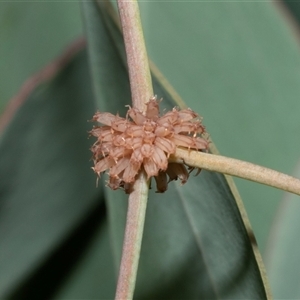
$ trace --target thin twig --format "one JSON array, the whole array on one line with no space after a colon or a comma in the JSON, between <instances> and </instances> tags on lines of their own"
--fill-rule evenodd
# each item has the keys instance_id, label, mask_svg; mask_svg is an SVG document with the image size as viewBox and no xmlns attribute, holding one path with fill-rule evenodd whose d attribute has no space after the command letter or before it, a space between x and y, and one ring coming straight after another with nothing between
<instances>
[{"instance_id":1,"label":"thin twig","mask_svg":"<svg viewBox=\"0 0 300 300\"><path fill-rule=\"evenodd\" d=\"M153 90L150 69L144 39L140 17L138 3L136 0L129 1L127 0L118 0L118 4L126 52L130 80L132 99L133 106L137 108L141 111L145 111L145 104L153 95Z\"/></svg>"},{"instance_id":2,"label":"thin twig","mask_svg":"<svg viewBox=\"0 0 300 300\"><path fill-rule=\"evenodd\" d=\"M184 163L190 166L226 174L238 177L274 187L286 191L299 195L300 195L300 180L291 176L279 172L271 169L240 160L212 154L195 151L193 151L186 149L177 148L175 154L170 157L169 161L172 162Z\"/></svg>"},{"instance_id":3,"label":"thin twig","mask_svg":"<svg viewBox=\"0 0 300 300\"><path fill-rule=\"evenodd\" d=\"M144 171L142 170L138 175L133 187L133 192L129 195L129 199L126 224L120 269L115 299L122 300L133 298L141 246L148 195L149 185ZM141 111L145 111L145 104L153 95L153 91L151 77L141 23L137 0L128 1L124 0L118 0L118 4L124 39L128 66L131 90L133 107L137 108Z\"/></svg>"}]
</instances>

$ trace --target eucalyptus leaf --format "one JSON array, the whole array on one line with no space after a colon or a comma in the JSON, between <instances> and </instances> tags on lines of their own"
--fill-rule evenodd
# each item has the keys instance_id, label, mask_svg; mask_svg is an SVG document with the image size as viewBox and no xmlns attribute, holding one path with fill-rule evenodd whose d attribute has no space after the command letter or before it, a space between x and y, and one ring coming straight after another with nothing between
<instances>
[{"instance_id":1,"label":"eucalyptus leaf","mask_svg":"<svg viewBox=\"0 0 300 300\"><path fill-rule=\"evenodd\" d=\"M113 264L113 259L111 251L109 236L108 225L106 218L99 218L99 213L97 216L98 224L94 223L94 227L89 229L95 232L82 258L78 260L74 263L74 269L67 280L63 284L58 292L55 296L55 299L113 299L115 291L116 279ZM88 231L86 227L84 233L87 235ZM99 224L99 220L101 220L101 224Z\"/></svg>"},{"instance_id":2,"label":"eucalyptus leaf","mask_svg":"<svg viewBox=\"0 0 300 300\"><path fill-rule=\"evenodd\" d=\"M210 172L202 171L198 177L191 176L189 181L184 187L176 183L169 184L169 190L163 195L150 192L137 283L135 299L218 299L222 298L235 299L263 299L267 297L266 292L261 275L249 237L235 199L226 178L222 175ZM129 82L124 65L124 53L122 53L122 37L106 10L105 4L98 2L100 11L95 3L85 2L83 8L88 40L91 66L98 105L100 110L108 110L114 113L116 108L115 101L121 107L128 103L128 86L124 88L124 82ZM117 269L120 262L121 249L126 211L126 202L127 196L120 191L115 192L105 189L111 231L111 235ZM162 108L171 109L177 102L171 97L171 91L164 88L155 75L153 79L155 93L163 97ZM113 66L108 77L105 64ZM114 92L115 100L105 96ZM103 34L106 30L108 36L103 39ZM112 82L110 78L119 78Z\"/></svg>"},{"instance_id":3,"label":"eucalyptus leaf","mask_svg":"<svg viewBox=\"0 0 300 300\"><path fill-rule=\"evenodd\" d=\"M97 189L91 166L89 148L94 141L87 139L87 132L93 126L89 121L96 110L125 114L125 105L131 104L123 41L119 31L104 3L83 2L83 12L89 52L82 50L59 69L57 73L37 85L28 96L1 137L0 144L0 193L1 197L0 216L0 299L64 299L69 298L112 299L120 261L128 197L121 191L112 191L104 187L106 176L102 176ZM290 106L297 107L299 90L297 78L300 63L299 49L270 3L196 3L187 5L187 3L140 3L146 10L145 19L148 48L159 64L165 69L169 61L168 75L188 100L187 104L205 117L204 121L217 142L225 140L222 148L232 155L229 144L241 155L249 148L257 157L275 158L282 152L286 159L278 159L278 169L291 167L299 142L295 141L292 147L286 147L299 128L296 109L290 110ZM215 173L203 171L195 178L192 173L188 182L183 186L173 181L165 194L150 193L135 298L141 299L263 299L270 296L259 254L241 202L231 179ZM295 253L287 241L275 250L271 277L276 297L297 296L299 292L295 284L287 277L285 286L281 290L280 271L287 267L286 273L296 278L298 270L292 268ZM152 70L155 93L163 98L161 112L171 109L176 105L185 105L153 65ZM253 211L269 218L273 211L266 206L261 209L265 197L260 194L265 188L247 184L249 192L248 201L256 200L260 206L251 205ZM285 263L282 256L292 253ZM271 151L261 146L269 143ZM237 118L233 118L233 112L238 111ZM289 231L294 222L287 224ZM290 288L291 294L282 293ZM88 59L91 69L91 77L88 68ZM237 135L241 130L247 134ZM268 134L275 129L277 134ZM253 142L249 147L249 136ZM108 211L108 221L104 204ZM92 92L93 87L96 105Z\"/></svg>"},{"instance_id":4,"label":"eucalyptus leaf","mask_svg":"<svg viewBox=\"0 0 300 300\"><path fill-rule=\"evenodd\" d=\"M31 75L59 55L63 48L75 38L82 34L82 27L80 17L80 4L75 2L35 1L0 1L0 37L1 41L0 54L0 68L1 72L0 91L0 112L4 109L6 103L16 92L24 81Z\"/></svg>"},{"instance_id":5,"label":"eucalyptus leaf","mask_svg":"<svg viewBox=\"0 0 300 300\"><path fill-rule=\"evenodd\" d=\"M299 196L291 194L286 194L279 207L276 216L274 220L265 255L266 257L266 265L273 293L275 299L300 299L300 293L299 280L300 276L299 260L300 246L299 237L300 225L299 221L300 207L300 200ZM300 162L299 162L294 176L300 179Z\"/></svg>"},{"instance_id":6,"label":"eucalyptus leaf","mask_svg":"<svg viewBox=\"0 0 300 300\"><path fill-rule=\"evenodd\" d=\"M293 172L299 157L300 141L299 137L300 127L299 117L300 105L300 87L299 83L300 67L299 36L293 20L287 20L285 12L277 8L284 6L284 2L248 1L149 1L140 1L148 54L191 108L203 116L207 130L223 155L240 159L271 168L289 174ZM247 210L260 249L263 253L271 224L278 205L283 195L282 191L239 179L234 179ZM296 14L299 2L286 1Z\"/></svg>"},{"instance_id":7,"label":"eucalyptus leaf","mask_svg":"<svg viewBox=\"0 0 300 300\"><path fill-rule=\"evenodd\" d=\"M52 77L37 84L27 98L25 94L19 95L23 103L1 137L0 150L0 189L1 199L0 222L0 298L5 299L11 297L19 299L23 297L29 299L45 299L54 294L64 278L71 271L75 260L79 259L93 235L92 227L99 226L102 217L100 205L101 187L95 188L95 177L90 168L90 154L89 149L91 141L87 139L87 132L91 125L86 121L90 119L95 109L89 77L86 53L82 50L75 56L69 56ZM80 227L88 231L81 234Z\"/></svg>"}]
</instances>

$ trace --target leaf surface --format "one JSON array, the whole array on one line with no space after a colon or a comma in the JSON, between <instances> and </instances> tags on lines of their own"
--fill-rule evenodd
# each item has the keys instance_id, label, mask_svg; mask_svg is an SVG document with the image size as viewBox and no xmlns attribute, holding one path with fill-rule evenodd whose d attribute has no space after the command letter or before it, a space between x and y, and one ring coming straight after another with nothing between
<instances>
[{"instance_id":1,"label":"leaf surface","mask_svg":"<svg viewBox=\"0 0 300 300\"><path fill-rule=\"evenodd\" d=\"M232 192L225 177L219 174L204 171L197 177L191 177L188 183L184 186L179 186L177 182L170 184L169 190L163 195L150 192L145 227L135 297L139 299L197 299L201 298L218 299L222 298L235 299L255 298L260 299L266 298L266 293L251 243ZM104 5L99 2L99 6L103 11L98 12L95 3L84 3L84 11L90 55L91 68L94 75L94 88L100 110L108 110L115 114L115 105L110 97L105 98L108 93L113 93L120 107L130 103L128 82L124 88L123 83L128 81L123 62L124 58L122 39L118 30L109 18ZM116 268L119 266L126 213L126 202L127 196L121 191L113 192L107 189L105 191L109 213L111 236L115 254ZM164 88L154 75L153 79L155 93L164 98L161 109L171 109L176 103L171 96L171 91ZM105 63L113 66L109 76L104 72L105 68L96 58L106 55ZM99 40L99 33L108 29L109 33L105 39ZM109 81L111 77L119 80Z\"/></svg>"},{"instance_id":2,"label":"leaf surface","mask_svg":"<svg viewBox=\"0 0 300 300\"><path fill-rule=\"evenodd\" d=\"M299 117L300 103L299 99L300 91L299 79L300 61L298 35L290 26L285 17L277 7L280 3L260 1L194 1L160 2L148 0L140 3L144 25L148 54L191 108L203 116L205 126L223 155L244 160L271 168L289 174L293 172L299 157L300 141L299 137L300 126ZM273 218L283 194L281 191L240 179L234 179L242 197L261 251L263 252ZM286 1L296 14L299 2Z\"/></svg>"},{"instance_id":3,"label":"leaf surface","mask_svg":"<svg viewBox=\"0 0 300 300\"><path fill-rule=\"evenodd\" d=\"M6 103L16 92L24 81L30 76L56 57L68 43L78 36L82 31L82 27L80 17L80 4L75 2L34 1L36 2L22 1L2 1L0 4L0 37L1 41L0 54L0 69L1 73L0 90L0 113L4 108Z\"/></svg>"},{"instance_id":4,"label":"leaf surface","mask_svg":"<svg viewBox=\"0 0 300 300\"><path fill-rule=\"evenodd\" d=\"M292 194L286 194L279 207L273 225L265 255L266 257L266 265L273 293L275 299L299 299L300 297L299 276L300 278L299 261L300 245L299 238L300 224L299 220L300 208L300 197ZM300 162L294 175L295 177L300 178Z\"/></svg>"},{"instance_id":5,"label":"leaf surface","mask_svg":"<svg viewBox=\"0 0 300 300\"><path fill-rule=\"evenodd\" d=\"M92 142L87 139L87 132L91 125L87 121L93 115L95 107L90 84L86 52L81 49L76 55L72 52L47 67L43 75L56 71L45 79L45 75L27 95L22 89L18 99L26 98L1 137L0 150L0 192L1 196L0 221L0 269L0 298L5 299L9 297L33 299L39 295L39 299L46 299L55 293L60 285L81 258L95 234L95 228L103 226L104 215L104 207L101 195L101 188L96 189L94 173L89 169L91 165L89 148ZM110 248L100 249L98 249L109 265Z\"/></svg>"}]
</instances>

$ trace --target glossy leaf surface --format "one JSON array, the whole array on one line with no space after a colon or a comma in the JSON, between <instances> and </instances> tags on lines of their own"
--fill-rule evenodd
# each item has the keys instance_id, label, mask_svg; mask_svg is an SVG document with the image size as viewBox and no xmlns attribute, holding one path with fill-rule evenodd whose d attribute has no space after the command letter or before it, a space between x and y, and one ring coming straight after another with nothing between
<instances>
[{"instance_id":1,"label":"glossy leaf surface","mask_svg":"<svg viewBox=\"0 0 300 300\"><path fill-rule=\"evenodd\" d=\"M300 224L299 220L300 210L300 197L296 195L286 194L280 205L273 223L272 231L270 235L266 252L266 264L274 297L276 299L296 299L300 298L300 293L299 280L300 274L299 261L300 245L299 238ZM294 175L295 177L300 178L300 165L298 162L298 167Z\"/></svg>"},{"instance_id":2,"label":"glossy leaf surface","mask_svg":"<svg viewBox=\"0 0 300 300\"><path fill-rule=\"evenodd\" d=\"M86 53L82 51L76 57L72 56L62 69L57 70L55 77L40 84L32 91L1 138L0 153L0 177L1 209L0 228L1 258L0 262L1 272L0 298L5 298L9 296L31 298L36 297L45 298L55 293L64 278L72 270L74 262L80 259L95 234L95 226L102 226L104 205L100 201L100 188L95 189L95 178L90 169L90 142L87 138L88 121L95 110L90 85ZM103 259L109 261L109 248L103 249Z\"/></svg>"},{"instance_id":3,"label":"glossy leaf surface","mask_svg":"<svg viewBox=\"0 0 300 300\"><path fill-rule=\"evenodd\" d=\"M95 178L90 169L91 163L88 149L93 142L85 138L92 124L85 121L91 118L96 108L124 115L125 105L130 103L129 85L124 60L123 45L118 31L108 19L103 27L98 10L89 3L84 8L86 30L89 41L89 54L79 53L51 79L39 85L30 95L1 139L0 152L0 193L1 197L0 224L0 252L1 281L0 297L36 299L46 298L65 299L83 298L112 299L121 251L127 198L121 191L115 192L95 188ZM298 50L276 12L269 4L223 3L192 4L160 3L158 8L146 7L145 24L149 52L176 85L191 107L202 115L210 133L225 154L262 163L266 157L268 166L288 171L293 164L292 158L298 148L296 142L289 148L290 137L299 131L298 122L294 117L298 101L299 87L296 76L300 60ZM194 298L265 298L264 290L249 241L231 190L223 176L203 171L198 177L192 177L183 188L176 181L170 184L168 193L160 196L151 191L147 215L136 297L141 299ZM260 223L273 213L267 204L277 192L245 182L244 188L248 203ZM178 104L172 93L161 86L154 75L155 92L164 99L162 107L169 109ZM55 17L47 32L60 32L59 23ZM25 39L33 34L25 28L19 33ZM104 195L107 204L109 223L105 223ZM260 236L264 237L267 227L257 225ZM28 56L24 56L25 67L32 70ZM96 92L96 106L91 91L91 81ZM21 67L13 60L16 65L4 64L6 69ZM16 35L16 49L21 50L25 43L18 44ZM88 68L87 59L92 67L92 77ZM285 153L286 160L279 157L279 153ZM277 105L284 97L284 106ZM9 47L4 49L7 55L11 52ZM38 53L43 56L44 48ZM141 3L142 7L151 4Z\"/></svg>"},{"instance_id":4,"label":"glossy leaf surface","mask_svg":"<svg viewBox=\"0 0 300 300\"><path fill-rule=\"evenodd\" d=\"M251 245L234 198L224 176L217 174L203 171L200 176L193 178L183 187L171 183L168 192L162 195L151 192L149 198L137 285L136 299L163 299L170 298L178 299L187 298L191 299L204 298L214 299L225 298L237 299L246 298L266 298L265 292ZM123 52L118 56L117 50L122 51L122 40L119 32L107 17L108 13L104 13L106 24L102 23L102 15L93 4L85 3L84 8L91 60L92 72L98 80L93 81L100 110L107 91L104 87L109 86L115 93L115 99L120 99L119 104L126 104L128 89L120 88L119 82L126 82L127 77L109 84L108 77L102 64L97 62L97 56L102 55L113 59L112 66L119 62L115 69L111 70L116 78L126 74L122 62ZM114 192L105 190L110 219L112 238L117 266L119 265L126 210L126 196L120 191ZM154 77L154 90L159 96L164 98L161 107L170 110L176 103L169 94ZM106 29L110 29L110 35L104 40L98 39L99 33ZM111 102L107 100L103 106L113 112L115 106L109 107ZM117 54L112 58L112 52ZM100 4L101 9L106 9ZM107 58L106 63L111 63Z\"/></svg>"},{"instance_id":5,"label":"glossy leaf surface","mask_svg":"<svg viewBox=\"0 0 300 300\"><path fill-rule=\"evenodd\" d=\"M80 17L80 7L79 3L62 2L36 1L32 2L26 1L2 1L0 4L0 37L1 41L0 54L1 77L0 86L0 112L4 109L6 103L18 90L25 80L35 72L39 71L42 67L59 55L66 45L83 33Z\"/></svg>"},{"instance_id":6,"label":"glossy leaf surface","mask_svg":"<svg viewBox=\"0 0 300 300\"><path fill-rule=\"evenodd\" d=\"M299 157L300 141L299 137L300 127L299 117L300 105L299 97L300 93L299 77L300 71L299 35L297 29L292 27L295 22L286 18L286 14L278 9L284 3L259 1L205 1L158 2L149 0L141 3L142 19L145 23L145 32L149 55L190 107L199 112L204 118L204 123L222 155L233 157L269 167L287 174L292 174ZM239 179L234 179L244 202L262 253L277 206L283 195L281 191ZM295 13L299 2L287 1Z\"/></svg>"}]
</instances>

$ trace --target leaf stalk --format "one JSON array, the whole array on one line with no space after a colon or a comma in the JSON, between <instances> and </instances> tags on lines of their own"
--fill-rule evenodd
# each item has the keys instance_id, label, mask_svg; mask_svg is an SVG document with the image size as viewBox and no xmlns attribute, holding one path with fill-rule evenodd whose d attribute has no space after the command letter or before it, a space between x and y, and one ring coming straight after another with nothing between
<instances>
[{"instance_id":1,"label":"leaf stalk","mask_svg":"<svg viewBox=\"0 0 300 300\"><path fill-rule=\"evenodd\" d=\"M279 172L274 170L257 165L247 162L223 156L185 149L177 148L175 154L171 156L169 160L171 162L184 163L192 167L204 169L238 177L259 183L271 186L289 192L300 195L300 180L291 176Z\"/></svg>"},{"instance_id":2,"label":"leaf stalk","mask_svg":"<svg viewBox=\"0 0 300 300\"><path fill-rule=\"evenodd\" d=\"M138 2L135 0L130 1L122 0L118 0L118 5L124 40L128 67L133 108L134 107L145 113L146 108L145 104L153 95L153 90L149 65L139 12ZM133 192L129 194L127 216L122 255L116 293L115 299L122 300L133 298L141 246L144 226L149 187L145 172L142 170L138 175L138 177L133 186Z\"/></svg>"}]
</instances>

